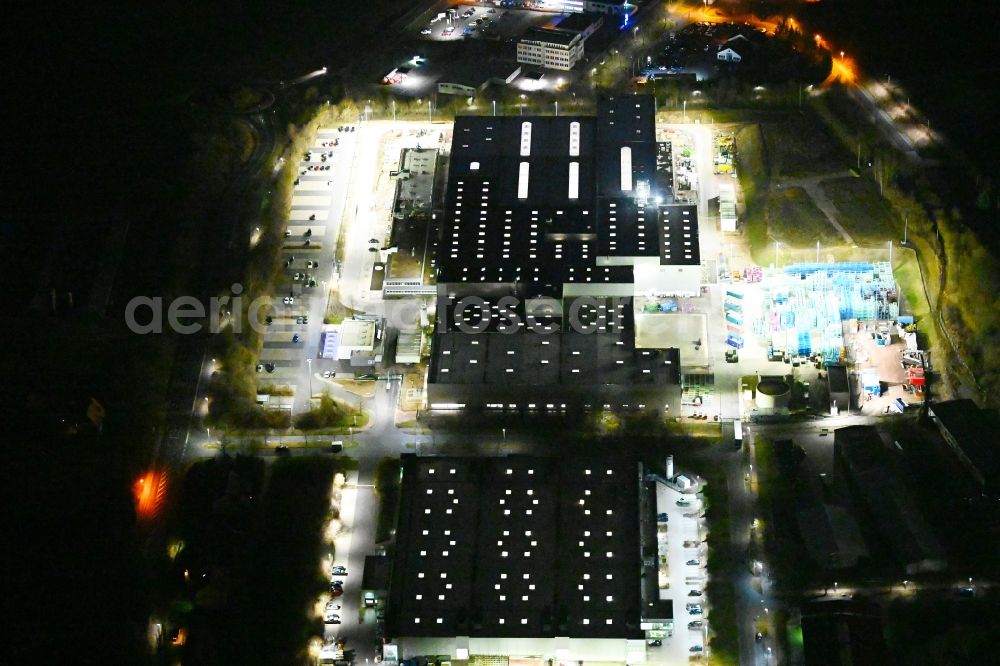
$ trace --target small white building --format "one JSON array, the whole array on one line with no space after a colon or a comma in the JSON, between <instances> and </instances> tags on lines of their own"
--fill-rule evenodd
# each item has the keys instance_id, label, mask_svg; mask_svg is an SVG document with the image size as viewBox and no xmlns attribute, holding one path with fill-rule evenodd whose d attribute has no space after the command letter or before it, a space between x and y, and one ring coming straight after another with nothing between
<instances>
[{"instance_id":1,"label":"small white building","mask_svg":"<svg viewBox=\"0 0 1000 666\"><path fill-rule=\"evenodd\" d=\"M400 331L397 338L396 355L396 363L401 364L416 364L420 362L421 358L421 352L423 345L423 332L419 330L411 332Z\"/></svg>"},{"instance_id":2,"label":"small white building","mask_svg":"<svg viewBox=\"0 0 1000 666\"><path fill-rule=\"evenodd\" d=\"M748 54L748 50L752 47L752 43L748 38L741 34L736 34L719 47L717 54L717 60L725 62L736 63L740 63Z\"/></svg>"},{"instance_id":3,"label":"small white building","mask_svg":"<svg viewBox=\"0 0 1000 666\"><path fill-rule=\"evenodd\" d=\"M742 56L731 46L725 46L718 51L717 56L717 60L725 62L738 63L742 61Z\"/></svg>"},{"instance_id":4,"label":"small white building","mask_svg":"<svg viewBox=\"0 0 1000 666\"><path fill-rule=\"evenodd\" d=\"M725 232L736 232L737 228L737 215L735 189L733 185L727 183L719 184L719 201L720 223L721 230Z\"/></svg>"},{"instance_id":5,"label":"small white building","mask_svg":"<svg viewBox=\"0 0 1000 666\"><path fill-rule=\"evenodd\" d=\"M551 69L566 70L571 70L584 55L584 39L581 33L566 31L557 29L535 28L528 31L517 45L517 62Z\"/></svg>"},{"instance_id":6,"label":"small white building","mask_svg":"<svg viewBox=\"0 0 1000 666\"><path fill-rule=\"evenodd\" d=\"M346 319L339 324L325 326L322 333L321 354L322 358L333 358L339 360L351 360L355 354L372 354L376 347L378 328L376 321L367 319Z\"/></svg>"}]
</instances>

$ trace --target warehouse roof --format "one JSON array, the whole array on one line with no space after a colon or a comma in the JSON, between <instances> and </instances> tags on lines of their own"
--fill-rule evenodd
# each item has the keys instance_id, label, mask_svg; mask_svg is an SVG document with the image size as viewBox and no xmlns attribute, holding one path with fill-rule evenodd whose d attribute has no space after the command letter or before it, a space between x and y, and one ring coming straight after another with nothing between
<instances>
[{"instance_id":1,"label":"warehouse roof","mask_svg":"<svg viewBox=\"0 0 1000 666\"><path fill-rule=\"evenodd\" d=\"M631 264L613 258L656 256L661 252L658 203L669 195L658 172L652 97L635 95L601 99L596 116L528 117L460 117L456 119L439 257L439 283L518 284L531 295L561 296L564 283L629 284L633 281ZM611 258L598 267L598 257Z\"/></svg>"},{"instance_id":2,"label":"warehouse roof","mask_svg":"<svg viewBox=\"0 0 1000 666\"><path fill-rule=\"evenodd\" d=\"M942 433L952 446L956 448L966 463L973 468L981 484L995 492L1000 487L1000 449L996 446L993 434L1000 428L1000 419L994 411L979 409L974 401L967 399L959 399L934 403L929 406L929 413L937 422Z\"/></svg>"},{"instance_id":3,"label":"warehouse roof","mask_svg":"<svg viewBox=\"0 0 1000 666\"><path fill-rule=\"evenodd\" d=\"M697 209L697 205L665 205L660 207L659 223L660 251L660 263L666 265L700 265Z\"/></svg>"},{"instance_id":4,"label":"warehouse roof","mask_svg":"<svg viewBox=\"0 0 1000 666\"><path fill-rule=\"evenodd\" d=\"M638 465L628 458L555 459L526 457L486 458L420 458L406 454L394 569L387 616L390 636L640 637L639 618Z\"/></svg>"}]
</instances>

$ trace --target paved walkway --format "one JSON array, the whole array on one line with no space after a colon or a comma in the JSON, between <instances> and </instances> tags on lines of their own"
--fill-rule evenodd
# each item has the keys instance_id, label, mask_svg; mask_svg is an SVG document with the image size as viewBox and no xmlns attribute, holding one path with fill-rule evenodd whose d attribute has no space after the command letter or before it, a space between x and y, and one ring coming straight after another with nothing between
<instances>
[{"instance_id":1,"label":"paved walkway","mask_svg":"<svg viewBox=\"0 0 1000 666\"><path fill-rule=\"evenodd\" d=\"M838 212L833 202L829 200L821 186L822 182L830 179L855 176L849 171L835 172L810 177L794 179L781 179L776 182L776 187L799 187L806 191L830 223L849 245L855 245L855 241L838 221Z\"/></svg>"}]
</instances>

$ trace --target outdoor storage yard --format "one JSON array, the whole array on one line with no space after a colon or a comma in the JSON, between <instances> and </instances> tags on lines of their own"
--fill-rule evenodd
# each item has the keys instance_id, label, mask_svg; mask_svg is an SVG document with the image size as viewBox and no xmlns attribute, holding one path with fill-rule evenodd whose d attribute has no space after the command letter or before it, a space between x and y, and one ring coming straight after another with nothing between
<instances>
[{"instance_id":1,"label":"outdoor storage yard","mask_svg":"<svg viewBox=\"0 0 1000 666\"><path fill-rule=\"evenodd\" d=\"M847 262L843 263L800 263L767 272L760 283L733 285L727 288L723 306L728 345L738 350L746 359L763 358L779 363L775 375L794 374L798 381L806 381L832 366L847 366L853 369L850 382L851 405L866 414L905 409L908 404L922 400L923 374L915 333L910 332L912 321L887 262ZM788 403L766 399L747 406L753 413L766 414L787 409ZM789 396L798 398L801 389L789 391Z\"/></svg>"}]
</instances>

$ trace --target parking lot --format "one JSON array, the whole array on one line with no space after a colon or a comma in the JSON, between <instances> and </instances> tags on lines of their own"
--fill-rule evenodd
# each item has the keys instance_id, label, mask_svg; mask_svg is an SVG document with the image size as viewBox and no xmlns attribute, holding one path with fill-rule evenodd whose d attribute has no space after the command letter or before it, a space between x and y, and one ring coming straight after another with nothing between
<instances>
[{"instance_id":1,"label":"parking lot","mask_svg":"<svg viewBox=\"0 0 1000 666\"><path fill-rule=\"evenodd\" d=\"M693 492L683 492L662 483L656 483L657 514L660 518L667 517L666 521L659 520L661 539L665 533L667 548L667 563L660 566L660 599L672 601L674 618L674 634L664 639L662 646L649 648L651 660L667 663L685 663L691 655L703 654L707 644L707 632L709 609L704 596L707 551L704 532L703 505L699 495Z\"/></svg>"},{"instance_id":2,"label":"parking lot","mask_svg":"<svg viewBox=\"0 0 1000 666\"><path fill-rule=\"evenodd\" d=\"M454 18L445 17L423 25L420 31L421 38L428 41L452 41L466 39L480 39L497 40L508 43L532 27L540 27L556 23L562 15L523 9L507 9L488 7L477 5L456 5Z\"/></svg>"},{"instance_id":3,"label":"parking lot","mask_svg":"<svg viewBox=\"0 0 1000 666\"><path fill-rule=\"evenodd\" d=\"M308 390L302 390L308 382L309 366L306 360L317 357L321 326L326 302L326 290L334 275L336 242L340 228L356 134L345 127L318 131L314 143L301 158L291 204L290 222L287 228L280 260L282 269L276 284L262 349L257 368L258 386L267 392L294 393L299 412L308 406ZM292 406L290 398L273 398L269 406L287 408Z\"/></svg>"}]
</instances>

